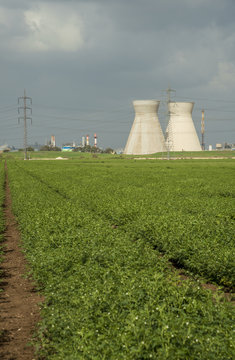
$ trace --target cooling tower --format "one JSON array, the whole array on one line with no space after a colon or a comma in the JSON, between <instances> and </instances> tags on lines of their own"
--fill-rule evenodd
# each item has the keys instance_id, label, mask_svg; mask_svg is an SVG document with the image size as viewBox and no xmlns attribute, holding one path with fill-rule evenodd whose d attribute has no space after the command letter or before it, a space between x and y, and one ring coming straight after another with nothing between
<instances>
[{"instance_id":1,"label":"cooling tower","mask_svg":"<svg viewBox=\"0 0 235 360\"><path fill-rule=\"evenodd\" d=\"M124 154L142 155L146 154L150 154L158 152L166 151L165 141L160 124L158 118L157 113L160 101L150 100L139 100L137 101L133 101L133 104L135 112L135 117L128 139L124 152Z\"/></svg>"},{"instance_id":2,"label":"cooling tower","mask_svg":"<svg viewBox=\"0 0 235 360\"><path fill-rule=\"evenodd\" d=\"M169 117L169 121L166 132L166 145L170 151L202 151L201 147L196 131L192 118L192 112L194 104L193 102L170 102L168 105Z\"/></svg>"}]
</instances>

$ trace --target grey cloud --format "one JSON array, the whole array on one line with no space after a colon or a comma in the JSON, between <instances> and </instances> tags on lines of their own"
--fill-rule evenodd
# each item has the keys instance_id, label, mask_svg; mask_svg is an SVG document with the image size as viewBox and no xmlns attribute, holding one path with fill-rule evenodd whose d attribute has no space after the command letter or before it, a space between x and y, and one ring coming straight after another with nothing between
<instances>
[{"instance_id":1,"label":"grey cloud","mask_svg":"<svg viewBox=\"0 0 235 360\"><path fill-rule=\"evenodd\" d=\"M229 99L234 88L233 73L235 54L235 27L233 18L235 2L214 0L160 0L156 0L82 1L52 1L6 1L2 0L0 5L17 14L18 21L12 23L10 27L0 28L0 38L5 50L0 59L0 68L1 78L6 87L0 91L0 106L12 96L13 102L25 86L36 104L55 107L54 114L59 114L57 107L85 109L83 113L78 112L75 116L90 119L97 118L96 130L100 132L104 146L112 146L110 135L113 128L117 129L113 146L123 145L126 139L133 118L131 100L135 98L152 98L161 96L161 90L166 88L169 84L176 89L178 94L186 98L208 98ZM83 45L74 52L64 52L57 48L44 53L24 51L20 52L18 48L9 49L8 44L12 37L26 37L28 33L24 23L23 11L37 8L39 4L59 5L80 16L83 24ZM62 123L50 121L51 128L43 131L58 131L59 142L63 140ZM209 104L198 101L194 114L198 119L200 115L198 108ZM39 117L36 110L35 121L45 125L46 121L45 116ZM233 135L230 121L227 125L229 140ZM111 113L112 109L126 108L124 112ZM216 141L216 133L211 132L211 142ZM95 110L103 109L102 117ZM75 114L66 112L68 118ZM36 133L32 127L32 133L36 139ZM74 132L72 131L67 135L72 137Z\"/></svg>"}]
</instances>

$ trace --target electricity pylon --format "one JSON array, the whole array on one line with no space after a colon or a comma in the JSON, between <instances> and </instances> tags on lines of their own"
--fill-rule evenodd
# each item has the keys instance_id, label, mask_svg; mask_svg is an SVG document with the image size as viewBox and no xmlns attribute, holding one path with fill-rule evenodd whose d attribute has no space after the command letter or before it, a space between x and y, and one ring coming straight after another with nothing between
<instances>
[{"instance_id":1,"label":"electricity pylon","mask_svg":"<svg viewBox=\"0 0 235 360\"><path fill-rule=\"evenodd\" d=\"M18 123L20 123L20 120L23 119L24 121L24 160L27 160L27 120L30 120L32 125L32 117L29 117L28 115L28 111L30 111L30 115L32 115L32 107L26 106L28 101L30 104L30 106L32 106L32 98L26 96L26 92L24 89L24 96L18 98L18 114L20 115L22 108L24 112L24 115L18 117ZM22 101L23 99L23 106L19 106Z\"/></svg>"}]
</instances>

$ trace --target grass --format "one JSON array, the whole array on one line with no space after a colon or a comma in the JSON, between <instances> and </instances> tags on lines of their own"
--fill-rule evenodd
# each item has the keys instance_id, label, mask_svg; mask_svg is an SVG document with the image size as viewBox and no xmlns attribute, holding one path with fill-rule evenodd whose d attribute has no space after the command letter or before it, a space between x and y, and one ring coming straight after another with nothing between
<instances>
[{"instance_id":1,"label":"grass","mask_svg":"<svg viewBox=\"0 0 235 360\"><path fill-rule=\"evenodd\" d=\"M94 158L101 159L122 159L145 158L157 158L161 159L163 158L167 158L167 153L159 153L144 155L129 155L103 154L85 153L75 152L65 152L43 151L38 151L36 152L27 152L31 159L45 159L50 158L56 159L57 157L61 157L71 159L96 159ZM235 152L230 150L225 151L212 151L190 152L170 152L170 158L177 158L181 159L188 158L218 158L222 157L227 158L231 158L235 157ZM24 152L12 152L0 154L2 158L24 160Z\"/></svg>"}]
</instances>

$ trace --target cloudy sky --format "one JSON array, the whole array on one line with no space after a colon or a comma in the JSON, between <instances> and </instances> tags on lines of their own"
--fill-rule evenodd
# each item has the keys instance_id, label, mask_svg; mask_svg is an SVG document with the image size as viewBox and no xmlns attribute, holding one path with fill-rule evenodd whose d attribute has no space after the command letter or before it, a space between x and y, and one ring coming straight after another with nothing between
<instances>
[{"instance_id":1,"label":"cloudy sky","mask_svg":"<svg viewBox=\"0 0 235 360\"><path fill-rule=\"evenodd\" d=\"M29 143L37 143L44 144L54 133L58 145L72 141L79 143L83 135L97 133L100 147L124 148L134 117L132 103L133 99L158 99L162 101L158 114L164 131L167 125L165 89L169 86L177 91L172 99L179 101L195 101L193 117L198 134L200 135L201 109L205 108L206 134L206 145L235 141L235 0L43 0L0 0L0 144L6 143L21 147L23 143L23 124L18 124L17 99L25 93L33 99L33 122L29 127Z\"/></svg>"}]
</instances>

